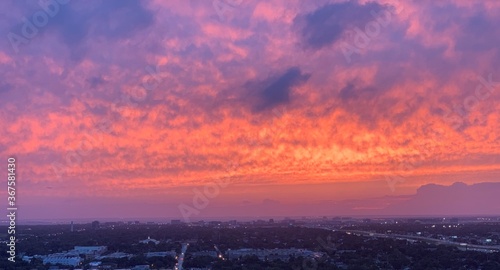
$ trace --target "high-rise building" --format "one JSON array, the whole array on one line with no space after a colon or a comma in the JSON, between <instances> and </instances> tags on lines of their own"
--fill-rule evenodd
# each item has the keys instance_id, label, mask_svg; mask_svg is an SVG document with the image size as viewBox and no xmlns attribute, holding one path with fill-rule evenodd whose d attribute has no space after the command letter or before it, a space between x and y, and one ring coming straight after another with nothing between
<instances>
[{"instance_id":1,"label":"high-rise building","mask_svg":"<svg viewBox=\"0 0 500 270\"><path fill-rule=\"evenodd\" d=\"M98 229L99 227L99 223L100 225L99 221L95 220L97 221L93 221L92 224L92 229Z\"/></svg>"}]
</instances>

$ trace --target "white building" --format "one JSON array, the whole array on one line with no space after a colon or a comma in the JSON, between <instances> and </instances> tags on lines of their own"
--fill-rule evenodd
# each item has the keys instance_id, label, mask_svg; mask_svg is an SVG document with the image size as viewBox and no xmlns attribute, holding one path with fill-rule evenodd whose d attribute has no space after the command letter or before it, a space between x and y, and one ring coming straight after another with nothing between
<instances>
[{"instance_id":1,"label":"white building","mask_svg":"<svg viewBox=\"0 0 500 270\"><path fill-rule=\"evenodd\" d=\"M82 260L79 256L68 255L64 253L55 253L57 254L53 254L46 256L43 260L43 264L60 264L70 266L77 266L81 264Z\"/></svg>"},{"instance_id":2,"label":"white building","mask_svg":"<svg viewBox=\"0 0 500 270\"><path fill-rule=\"evenodd\" d=\"M101 254L107 251L107 247L105 246L75 246L74 248L74 252L83 255L92 255L96 256Z\"/></svg>"},{"instance_id":3,"label":"white building","mask_svg":"<svg viewBox=\"0 0 500 270\"><path fill-rule=\"evenodd\" d=\"M76 266L80 265L83 260L81 256L82 254L87 258L93 258L107 251L107 246L75 246L73 250L70 250L66 252L60 253L56 253L45 256L41 256L37 255L33 256L42 259L44 264L60 264L70 266Z\"/></svg>"},{"instance_id":4,"label":"white building","mask_svg":"<svg viewBox=\"0 0 500 270\"><path fill-rule=\"evenodd\" d=\"M149 265L137 265L132 268L130 269L135 270L148 270L150 269Z\"/></svg>"},{"instance_id":5,"label":"white building","mask_svg":"<svg viewBox=\"0 0 500 270\"><path fill-rule=\"evenodd\" d=\"M92 261L94 262L90 262L89 265L91 267L97 267L101 265L103 263L99 261Z\"/></svg>"},{"instance_id":6,"label":"white building","mask_svg":"<svg viewBox=\"0 0 500 270\"><path fill-rule=\"evenodd\" d=\"M108 258L109 259L114 259L127 258L129 259L134 256L131 254L126 253L122 252L115 252L110 254L99 256L97 256L96 259L100 259L99 260Z\"/></svg>"},{"instance_id":7,"label":"white building","mask_svg":"<svg viewBox=\"0 0 500 270\"><path fill-rule=\"evenodd\" d=\"M192 255L194 257L206 256L216 258L217 256L217 252L215 251L199 251L197 252L193 252Z\"/></svg>"},{"instance_id":8,"label":"white building","mask_svg":"<svg viewBox=\"0 0 500 270\"><path fill-rule=\"evenodd\" d=\"M167 256L175 258L176 256L177 255L175 251L169 251L165 252L151 252L145 253L145 255L147 258L154 257L167 257Z\"/></svg>"},{"instance_id":9,"label":"white building","mask_svg":"<svg viewBox=\"0 0 500 270\"><path fill-rule=\"evenodd\" d=\"M151 239L148 235L148 238L144 240L139 241L140 243L147 244L151 242L155 244L156 245L160 243L160 241L153 239Z\"/></svg>"}]
</instances>

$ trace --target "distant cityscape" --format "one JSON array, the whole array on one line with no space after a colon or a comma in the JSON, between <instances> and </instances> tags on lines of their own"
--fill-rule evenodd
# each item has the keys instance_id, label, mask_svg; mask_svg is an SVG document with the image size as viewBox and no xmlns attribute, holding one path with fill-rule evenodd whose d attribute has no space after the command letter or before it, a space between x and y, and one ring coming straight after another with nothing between
<instances>
[{"instance_id":1,"label":"distant cityscape","mask_svg":"<svg viewBox=\"0 0 500 270\"><path fill-rule=\"evenodd\" d=\"M500 269L500 217L410 218L377 218L321 217L294 219L290 218L246 221L201 221L186 223L180 220L161 222L128 221L76 223L45 225L20 225L17 240L18 252L15 265L20 269L166 269L174 270L245 269L480 269ZM14 269L4 259L0 269Z\"/></svg>"}]
</instances>

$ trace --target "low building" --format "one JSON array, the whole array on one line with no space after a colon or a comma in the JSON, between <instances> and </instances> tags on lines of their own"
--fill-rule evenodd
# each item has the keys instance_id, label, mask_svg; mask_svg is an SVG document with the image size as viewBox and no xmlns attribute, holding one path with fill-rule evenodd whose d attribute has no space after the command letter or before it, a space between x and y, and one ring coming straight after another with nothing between
<instances>
[{"instance_id":1,"label":"low building","mask_svg":"<svg viewBox=\"0 0 500 270\"><path fill-rule=\"evenodd\" d=\"M107 247L105 246L75 246L73 250L68 251L67 254L82 255L87 259L92 259L102 254L107 251Z\"/></svg>"},{"instance_id":2,"label":"low building","mask_svg":"<svg viewBox=\"0 0 500 270\"><path fill-rule=\"evenodd\" d=\"M171 224L174 225L180 225L184 223L180 220L176 219L177 220L171 220Z\"/></svg>"},{"instance_id":3,"label":"low building","mask_svg":"<svg viewBox=\"0 0 500 270\"><path fill-rule=\"evenodd\" d=\"M217 252L215 251L200 251L196 252L193 252L192 255L194 257L209 256L207 257L217 258L218 256Z\"/></svg>"},{"instance_id":4,"label":"low building","mask_svg":"<svg viewBox=\"0 0 500 270\"><path fill-rule=\"evenodd\" d=\"M43 260L43 264L60 264L70 266L76 266L80 265L83 260L82 255L87 259L92 259L107 251L107 246L75 246L73 250L70 250L66 252L60 253L56 253L48 255L41 255L43 256L38 255L32 256Z\"/></svg>"},{"instance_id":5,"label":"low building","mask_svg":"<svg viewBox=\"0 0 500 270\"><path fill-rule=\"evenodd\" d=\"M93 255L95 256L100 255L107 251L107 247L105 246L75 246L73 251L81 255Z\"/></svg>"},{"instance_id":6,"label":"low building","mask_svg":"<svg viewBox=\"0 0 500 270\"><path fill-rule=\"evenodd\" d=\"M147 258L154 257L165 257L170 256L168 257L173 257L175 258L177 254L176 253L175 251L169 251L165 252L151 252L145 253L145 255Z\"/></svg>"},{"instance_id":7,"label":"low building","mask_svg":"<svg viewBox=\"0 0 500 270\"><path fill-rule=\"evenodd\" d=\"M150 269L149 265L137 265L132 268L130 269L133 270L148 270Z\"/></svg>"},{"instance_id":8,"label":"low building","mask_svg":"<svg viewBox=\"0 0 500 270\"><path fill-rule=\"evenodd\" d=\"M94 262L90 262L89 265L91 267L97 267L101 265L103 263L99 261L92 261Z\"/></svg>"},{"instance_id":9,"label":"low building","mask_svg":"<svg viewBox=\"0 0 500 270\"><path fill-rule=\"evenodd\" d=\"M122 252L115 252L113 253L101 256L96 257L96 259L115 259L126 258L130 259L134 255Z\"/></svg>"},{"instance_id":10,"label":"low building","mask_svg":"<svg viewBox=\"0 0 500 270\"><path fill-rule=\"evenodd\" d=\"M82 261L82 258L78 256L70 255L65 254L67 253L55 253L57 254L53 254L46 256L43 260L43 264L61 264L67 266L71 266L75 267L80 265Z\"/></svg>"}]
</instances>

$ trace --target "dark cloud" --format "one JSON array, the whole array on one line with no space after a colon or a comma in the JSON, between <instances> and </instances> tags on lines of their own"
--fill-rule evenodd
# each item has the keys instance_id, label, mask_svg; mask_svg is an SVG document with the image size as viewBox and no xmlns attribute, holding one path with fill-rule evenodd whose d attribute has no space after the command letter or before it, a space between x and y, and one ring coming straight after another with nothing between
<instances>
[{"instance_id":1,"label":"dark cloud","mask_svg":"<svg viewBox=\"0 0 500 270\"><path fill-rule=\"evenodd\" d=\"M185 48L181 51L179 53L180 56L185 57L195 58L207 60L211 59L214 57L214 53L212 51L209 46L205 45L199 46L193 45L195 44L190 44Z\"/></svg>"},{"instance_id":2,"label":"dark cloud","mask_svg":"<svg viewBox=\"0 0 500 270\"><path fill-rule=\"evenodd\" d=\"M500 40L497 26L499 22L498 17L489 17L486 8L478 3L472 13L466 11L464 7L460 7L451 3L443 5L432 5L426 10L434 19L432 30L439 33L440 32L444 33L448 30L456 28L461 30L457 36L455 49L464 52L483 52L486 50L497 49L497 45Z\"/></svg>"},{"instance_id":3,"label":"dark cloud","mask_svg":"<svg viewBox=\"0 0 500 270\"><path fill-rule=\"evenodd\" d=\"M494 52L491 56L492 60L494 60L496 67L492 67L493 69L498 68L498 63L500 59L500 54L498 49L498 45L500 42L500 32L497 27L500 22L499 18L489 19L483 12L467 19L461 20L464 24L462 27L463 31L459 35L456 42L456 48L458 51L467 53L471 52L481 54L487 51ZM477 57L468 60L471 61L478 61Z\"/></svg>"},{"instance_id":4,"label":"dark cloud","mask_svg":"<svg viewBox=\"0 0 500 270\"><path fill-rule=\"evenodd\" d=\"M0 94L5 93L11 90L12 89L12 85L8 83L1 83L0 86Z\"/></svg>"},{"instance_id":5,"label":"dark cloud","mask_svg":"<svg viewBox=\"0 0 500 270\"><path fill-rule=\"evenodd\" d=\"M268 79L266 82L260 84L262 88L257 90L257 99L253 102L255 102L253 110L260 111L272 108L278 105L290 103L290 93L292 88L308 80L310 76L309 74L303 74L299 67L293 67L288 69L285 73L280 76Z\"/></svg>"},{"instance_id":6,"label":"dark cloud","mask_svg":"<svg viewBox=\"0 0 500 270\"><path fill-rule=\"evenodd\" d=\"M357 98L358 96L356 95L354 85L351 83L350 83L344 87L344 89L343 87L339 93L339 97L343 100L347 100Z\"/></svg>"},{"instance_id":7,"label":"dark cloud","mask_svg":"<svg viewBox=\"0 0 500 270\"><path fill-rule=\"evenodd\" d=\"M87 110L88 110L92 113L96 115L103 116L105 116L110 110L110 108L105 106L100 105L93 107L91 107L87 105Z\"/></svg>"},{"instance_id":8,"label":"dark cloud","mask_svg":"<svg viewBox=\"0 0 500 270\"><path fill-rule=\"evenodd\" d=\"M355 82L349 82L339 91L338 95L339 101L337 106L341 107L350 112L357 117L360 122L366 124L364 125L375 127L377 123L378 119L382 118L386 113L390 112L391 105L388 99L384 98L384 93L383 89L372 87L358 87Z\"/></svg>"},{"instance_id":9,"label":"dark cloud","mask_svg":"<svg viewBox=\"0 0 500 270\"><path fill-rule=\"evenodd\" d=\"M104 84L106 82L103 78L102 76L95 76L89 79L88 80L89 83L91 88L95 88L99 86Z\"/></svg>"},{"instance_id":10,"label":"dark cloud","mask_svg":"<svg viewBox=\"0 0 500 270\"><path fill-rule=\"evenodd\" d=\"M374 19L370 12L378 12L385 7L377 3L371 2L365 4L361 4L355 1L348 2L328 4L321 7L310 13L297 16L294 21L294 25L306 46L315 49L319 49L335 42L341 38L344 31L352 27L364 27L365 24Z\"/></svg>"},{"instance_id":11,"label":"dark cloud","mask_svg":"<svg viewBox=\"0 0 500 270\"><path fill-rule=\"evenodd\" d=\"M77 3L71 2L65 6L61 6L60 12L52 18L50 23L53 28L55 28L63 41L73 52L73 58L81 59L86 53L85 44L87 39L104 38L109 40L116 39L121 39L129 37L136 31L150 26L154 21L154 16L153 12L144 7L142 2L133 0L113 1L99 1L95 0L84 3ZM81 8L82 4L88 5L90 8Z\"/></svg>"},{"instance_id":12,"label":"dark cloud","mask_svg":"<svg viewBox=\"0 0 500 270\"><path fill-rule=\"evenodd\" d=\"M122 0L120 1L117 0L113 1L103 1L101 6L99 8L99 13L95 14L104 23L103 27L99 27L98 33L112 37L123 38L127 37L132 33L137 30L145 28L151 25L154 21L154 13L143 6L144 2L136 0Z\"/></svg>"},{"instance_id":13,"label":"dark cloud","mask_svg":"<svg viewBox=\"0 0 500 270\"><path fill-rule=\"evenodd\" d=\"M355 100L362 98L367 99L371 99L375 98L379 93L380 95L380 91L373 87L357 88L353 82L349 83L344 87L340 90L339 95L340 99L344 101Z\"/></svg>"},{"instance_id":14,"label":"dark cloud","mask_svg":"<svg viewBox=\"0 0 500 270\"><path fill-rule=\"evenodd\" d=\"M398 97L392 96L392 92L382 83L380 88L373 85L365 86L359 86L359 82L355 81L351 81L339 90L336 99L337 104L334 107L339 107L351 113L356 119L360 123L370 128L376 128L380 120L390 120L395 126L399 126L414 115L426 102L425 98L417 94L410 93ZM394 108L398 108L396 111Z\"/></svg>"}]
</instances>

